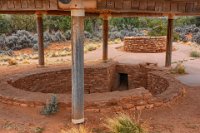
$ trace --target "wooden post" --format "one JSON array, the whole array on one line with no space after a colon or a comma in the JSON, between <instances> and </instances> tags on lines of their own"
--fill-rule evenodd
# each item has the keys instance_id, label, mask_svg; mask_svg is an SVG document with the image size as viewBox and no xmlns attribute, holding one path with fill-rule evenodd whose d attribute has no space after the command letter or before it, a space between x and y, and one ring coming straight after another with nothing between
<instances>
[{"instance_id":1,"label":"wooden post","mask_svg":"<svg viewBox=\"0 0 200 133\"><path fill-rule=\"evenodd\" d=\"M75 9L71 11L72 19L72 122L75 124L80 124L84 122L84 19L85 13L83 9L77 10Z\"/></svg>"},{"instance_id":2,"label":"wooden post","mask_svg":"<svg viewBox=\"0 0 200 133\"><path fill-rule=\"evenodd\" d=\"M166 61L165 65L166 67L170 67L171 66L172 58L172 52L173 48L172 50L173 46L172 47L173 39L173 22L174 18L173 15L169 15L168 20L168 24L167 39L166 54Z\"/></svg>"},{"instance_id":3,"label":"wooden post","mask_svg":"<svg viewBox=\"0 0 200 133\"><path fill-rule=\"evenodd\" d=\"M45 62L44 61L44 51L43 36L43 23L42 14L37 14L37 25L38 39L38 49L39 63L40 66L44 66Z\"/></svg>"},{"instance_id":4,"label":"wooden post","mask_svg":"<svg viewBox=\"0 0 200 133\"><path fill-rule=\"evenodd\" d=\"M108 31L109 27L108 16L104 15L106 16L101 17L103 18L103 57L102 58L104 62L105 60L105 63L108 59Z\"/></svg>"}]
</instances>

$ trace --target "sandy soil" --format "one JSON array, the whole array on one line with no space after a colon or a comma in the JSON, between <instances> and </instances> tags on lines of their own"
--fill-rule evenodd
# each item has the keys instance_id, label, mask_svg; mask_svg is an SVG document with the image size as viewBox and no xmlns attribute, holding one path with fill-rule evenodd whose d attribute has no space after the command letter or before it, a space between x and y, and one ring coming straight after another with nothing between
<instances>
[{"instance_id":1,"label":"sandy soil","mask_svg":"<svg viewBox=\"0 0 200 133\"><path fill-rule=\"evenodd\" d=\"M200 91L200 87L197 88L191 88L187 90L187 95L177 103L168 107L163 107L155 109L143 111L142 113L141 120L148 122L150 133L200 133L200 96L199 98ZM70 110L65 110L64 108L60 108L59 112L56 115L47 117L40 115L41 108L23 108L1 104L0 105L0 126L1 124L0 132L5 133L24 132L26 133L33 132L39 128L44 128L44 133L58 133L62 131L62 129L67 130L72 126L70 120L71 120L70 115ZM105 119L109 116L110 117L115 115L115 112L109 113L96 113L86 112L85 117L86 121L85 125L95 130L101 130ZM127 111L128 114L132 114L135 112Z\"/></svg>"}]
</instances>

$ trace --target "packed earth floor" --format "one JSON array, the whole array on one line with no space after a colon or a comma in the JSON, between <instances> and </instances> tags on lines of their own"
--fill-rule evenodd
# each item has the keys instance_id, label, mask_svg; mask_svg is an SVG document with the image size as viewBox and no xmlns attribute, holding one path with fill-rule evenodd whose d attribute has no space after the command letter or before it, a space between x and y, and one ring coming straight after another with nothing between
<instances>
[{"instance_id":1,"label":"packed earth floor","mask_svg":"<svg viewBox=\"0 0 200 133\"><path fill-rule=\"evenodd\" d=\"M200 59L190 57L190 52L194 49L198 49L192 45L180 43L174 43L173 60L173 66L175 66L176 62L183 61L184 66L185 64L187 74L183 75L175 75L180 81L188 86L184 97L180 99L175 103L171 105L142 111L141 120L147 122L148 128L151 133L200 133L200 67ZM52 116L44 116L40 114L41 108L24 108L0 103L0 132L5 133L33 133L44 129L43 133L61 133L72 127L71 122L71 111L61 107L58 113ZM165 52L161 53L129 53L125 52L121 49L122 43L117 44L109 45L109 58L110 58L121 63L125 63L136 64L147 62L152 63L157 63L159 67L163 67L165 62ZM106 118L113 116L118 112L104 113L86 112L85 115L86 121L85 125L90 128L97 133L101 133L104 129L103 124ZM28 64L20 64L12 66L4 66L4 65L0 67L0 77L2 78L7 75L13 72L19 72L23 69L25 71L37 67L35 59ZM102 48L98 48L97 50L90 52L85 53L85 63L88 63L90 61L96 61L101 59L102 53ZM47 69L53 65L59 65L63 66L71 62L71 56L63 57L56 57L47 59L50 62L56 62L56 60L60 60L65 63L52 64L50 63L44 68ZM135 112L133 111L126 111L125 113L132 115L135 113L140 113L140 111Z\"/></svg>"}]
</instances>

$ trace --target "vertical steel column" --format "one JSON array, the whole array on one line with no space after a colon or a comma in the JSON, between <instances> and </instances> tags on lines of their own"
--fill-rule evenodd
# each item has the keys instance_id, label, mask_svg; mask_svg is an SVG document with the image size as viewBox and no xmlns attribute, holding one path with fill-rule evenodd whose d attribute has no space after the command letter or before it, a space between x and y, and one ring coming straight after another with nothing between
<instances>
[{"instance_id":1,"label":"vertical steel column","mask_svg":"<svg viewBox=\"0 0 200 133\"><path fill-rule=\"evenodd\" d=\"M71 11L72 17L72 122L75 124L79 124L84 122L84 18L85 14L84 10L73 10Z\"/></svg>"}]
</instances>

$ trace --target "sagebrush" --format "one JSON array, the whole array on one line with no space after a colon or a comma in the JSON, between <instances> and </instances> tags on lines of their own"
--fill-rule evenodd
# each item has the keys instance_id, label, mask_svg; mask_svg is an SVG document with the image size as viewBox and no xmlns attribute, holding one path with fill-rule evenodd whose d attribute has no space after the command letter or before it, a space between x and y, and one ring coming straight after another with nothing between
<instances>
[{"instance_id":1,"label":"sagebrush","mask_svg":"<svg viewBox=\"0 0 200 133\"><path fill-rule=\"evenodd\" d=\"M56 96L52 96L50 101L48 102L47 103L44 107L42 111L41 110L41 114L46 115L51 115L56 113L57 111L58 113L58 108L57 97Z\"/></svg>"}]
</instances>

